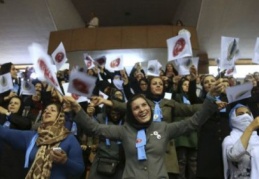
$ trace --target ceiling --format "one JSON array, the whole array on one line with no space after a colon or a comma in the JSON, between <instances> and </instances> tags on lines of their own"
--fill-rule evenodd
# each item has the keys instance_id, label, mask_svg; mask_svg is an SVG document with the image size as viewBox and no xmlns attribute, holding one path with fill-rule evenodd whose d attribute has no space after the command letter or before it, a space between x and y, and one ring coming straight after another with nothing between
<instances>
[{"instance_id":1,"label":"ceiling","mask_svg":"<svg viewBox=\"0 0 259 179\"><path fill-rule=\"evenodd\" d=\"M218 0L216 1L206 0L119 0L0 0L0 37L1 41L0 46L0 64L11 61L15 64L32 64L28 52L28 46L33 42L39 43L47 50L49 34L52 31L85 27L84 26L90 19L90 13L95 12L100 21L100 26L156 25L164 25L175 24L177 19L181 19L186 26L192 26L196 27L198 35L200 47L200 51L208 53L209 58L218 58L220 53L220 36L240 37L241 58L252 58L256 37L259 37L259 20L258 22L259 13L258 9L259 5L259 0L253 0L246 1L240 0Z\"/></svg>"},{"instance_id":2,"label":"ceiling","mask_svg":"<svg viewBox=\"0 0 259 179\"><path fill-rule=\"evenodd\" d=\"M100 26L117 26L140 25L168 25L175 24L175 16L177 15L177 11L184 1L182 0L130 0L132 1L126 0L72 0L73 3L81 16L85 22L89 22L91 12L94 12L100 21ZM197 16L194 15L193 17L196 18L190 25L195 27L197 20ZM197 3L202 1L196 1Z\"/></svg>"}]
</instances>

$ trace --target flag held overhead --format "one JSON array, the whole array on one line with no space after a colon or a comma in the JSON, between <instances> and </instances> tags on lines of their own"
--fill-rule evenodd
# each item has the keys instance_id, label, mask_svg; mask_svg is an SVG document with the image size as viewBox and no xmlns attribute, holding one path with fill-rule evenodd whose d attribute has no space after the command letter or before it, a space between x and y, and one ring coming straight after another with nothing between
<instances>
[{"instance_id":1,"label":"flag held overhead","mask_svg":"<svg viewBox=\"0 0 259 179\"><path fill-rule=\"evenodd\" d=\"M168 57L168 61L170 61L185 57L191 57L193 53L192 52L192 48L189 36L187 34L183 34L167 39Z\"/></svg>"}]
</instances>

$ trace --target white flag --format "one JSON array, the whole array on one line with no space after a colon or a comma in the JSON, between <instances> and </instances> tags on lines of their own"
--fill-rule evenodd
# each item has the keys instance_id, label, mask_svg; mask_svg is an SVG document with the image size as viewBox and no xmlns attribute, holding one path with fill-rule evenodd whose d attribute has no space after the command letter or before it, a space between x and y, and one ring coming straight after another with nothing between
<instances>
[{"instance_id":1,"label":"white flag","mask_svg":"<svg viewBox=\"0 0 259 179\"><path fill-rule=\"evenodd\" d=\"M86 53L84 53L84 61L87 68L87 69L91 69L95 67L94 61L91 56Z\"/></svg>"},{"instance_id":2,"label":"white flag","mask_svg":"<svg viewBox=\"0 0 259 179\"><path fill-rule=\"evenodd\" d=\"M101 66L105 66L106 62L106 56L103 56L99 57L94 59L94 60L97 65Z\"/></svg>"},{"instance_id":3,"label":"white flag","mask_svg":"<svg viewBox=\"0 0 259 179\"><path fill-rule=\"evenodd\" d=\"M11 90L13 89L13 85L12 78L10 73L5 73L7 74L0 75L0 93L7 92L5 91Z\"/></svg>"},{"instance_id":4,"label":"white flag","mask_svg":"<svg viewBox=\"0 0 259 179\"><path fill-rule=\"evenodd\" d=\"M160 69L162 66L158 60L150 60L148 61L147 70L147 76L160 76Z\"/></svg>"},{"instance_id":5,"label":"white flag","mask_svg":"<svg viewBox=\"0 0 259 179\"><path fill-rule=\"evenodd\" d=\"M235 61L239 58L239 38L227 37L222 36L221 39L221 52L220 63L220 67L222 70L225 69L230 69L235 65Z\"/></svg>"},{"instance_id":6,"label":"white flag","mask_svg":"<svg viewBox=\"0 0 259 179\"><path fill-rule=\"evenodd\" d=\"M257 37L255 46L254 51L254 55L252 61L253 62L259 64L259 38Z\"/></svg>"},{"instance_id":7,"label":"white flag","mask_svg":"<svg viewBox=\"0 0 259 179\"><path fill-rule=\"evenodd\" d=\"M57 70L61 70L59 69L67 62L67 58L65 49L63 44L62 41L59 45L52 54L53 55L51 55L55 65L56 65Z\"/></svg>"},{"instance_id":8,"label":"white flag","mask_svg":"<svg viewBox=\"0 0 259 179\"><path fill-rule=\"evenodd\" d=\"M109 99L107 98L110 97L101 91L99 91L99 96L105 99ZM98 106L102 108L103 106L103 104L101 104Z\"/></svg>"},{"instance_id":9,"label":"white flag","mask_svg":"<svg viewBox=\"0 0 259 179\"><path fill-rule=\"evenodd\" d=\"M56 69L55 65L52 65L51 62L51 58L43 49L39 44L34 43L28 47L29 51L29 52L32 59L35 72L40 80L43 81L47 81L50 85L54 87L62 94L56 75Z\"/></svg>"},{"instance_id":10,"label":"white flag","mask_svg":"<svg viewBox=\"0 0 259 179\"><path fill-rule=\"evenodd\" d=\"M236 74L236 69L235 64L234 66L226 70L225 74L223 75L226 76L234 76L232 75Z\"/></svg>"},{"instance_id":11,"label":"white flag","mask_svg":"<svg viewBox=\"0 0 259 179\"><path fill-rule=\"evenodd\" d=\"M124 69L123 63L123 59L122 56L121 56L114 58L110 58L106 59L105 67L108 71L112 72L122 70Z\"/></svg>"},{"instance_id":12,"label":"white flag","mask_svg":"<svg viewBox=\"0 0 259 179\"><path fill-rule=\"evenodd\" d=\"M90 102L90 101L87 97L78 95L73 93L69 93L68 90L69 83L63 83L62 85L66 96L72 96L78 103L88 101L86 102Z\"/></svg>"},{"instance_id":13,"label":"white flag","mask_svg":"<svg viewBox=\"0 0 259 179\"><path fill-rule=\"evenodd\" d=\"M250 83L244 83L244 84L231 87L228 87L226 90L227 97L228 99L228 103L233 103L231 102L239 101L239 100L251 97L251 91L253 87L253 86L252 82L248 82Z\"/></svg>"},{"instance_id":14,"label":"white flag","mask_svg":"<svg viewBox=\"0 0 259 179\"><path fill-rule=\"evenodd\" d=\"M29 81L23 80L21 83L21 91L20 93L24 95L34 95L36 93L34 85Z\"/></svg>"},{"instance_id":15,"label":"white flag","mask_svg":"<svg viewBox=\"0 0 259 179\"><path fill-rule=\"evenodd\" d=\"M189 57L191 58L187 58L177 59L175 65L176 63L176 67L179 75L189 75L190 73L190 68L193 64L198 71L198 67L199 57Z\"/></svg>"},{"instance_id":16,"label":"white flag","mask_svg":"<svg viewBox=\"0 0 259 179\"><path fill-rule=\"evenodd\" d=\"M86 73L77 71L78 70L72 70L70 74L68 90L68 92L82 96L90 97L92 96L92 92L95 86L96 78L91 76L88 76Z\"/></svg>"},{"instance_id":17,"label":"white flag","mask_svg":"<svg viewBox=\"0 0 259 179\"><path fill-rule=\"evenodd\" d=\"M187 34L183 34L167 39L168 58L168 61L174 60L180 58L192 56L192 48L191 44L190 39Z\"/></svg>"}]
</instances>

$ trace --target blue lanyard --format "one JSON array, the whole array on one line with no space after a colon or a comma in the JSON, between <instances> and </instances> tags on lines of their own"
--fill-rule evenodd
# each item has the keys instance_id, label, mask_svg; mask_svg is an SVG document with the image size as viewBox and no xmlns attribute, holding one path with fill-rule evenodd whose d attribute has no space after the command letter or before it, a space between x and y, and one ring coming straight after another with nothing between
<instances>
[{"instance_id":1,"label":"blue lanyard","mask_svg":"<svg viewBox=\"0 0 259 179\"><path fill-rule=\"evenodd\" d=\"M106 145L108 146L112 145L110 143L110 140L106 138ZM108 117L106 117L105 122L106 125L108 125ZM122 120L120 120L119 125L123 124L122 123ZM121 144L121 142L119 141L117 141L117 144Z\"/></svg>"}]
</instances>

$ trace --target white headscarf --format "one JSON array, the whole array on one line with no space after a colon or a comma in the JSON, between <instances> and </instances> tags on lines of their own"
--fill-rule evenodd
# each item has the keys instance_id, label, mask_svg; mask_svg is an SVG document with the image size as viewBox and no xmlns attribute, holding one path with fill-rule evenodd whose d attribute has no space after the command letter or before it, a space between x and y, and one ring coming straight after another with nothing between
<instances>
[{"instance_id":1,"label":"white headscarf","mask_svg":"<svg viewBox=\"0 0 259 179\"><path fill-rule=\"evenodd\" d=\"M247 114L239 115L241 116L236 116L236 109L242 107L247 107L238 103L230 112L230 124L232 128L230 135L225 138L222 145L223 151L224 172L224 175L225 179L227 179L231 171L232 166L230 166L232 162L228 162L227 157L227 150L229 146L233 146L240 138L245 130L250 124L253 120L254 119L252 115ZM248 146L246 150L249 153L251 157L251 174L250 178L253 179L257 179L259 175L259 136L258 136L256 131L254 131L250 137Z\"/></svg>"}]
</instances>

